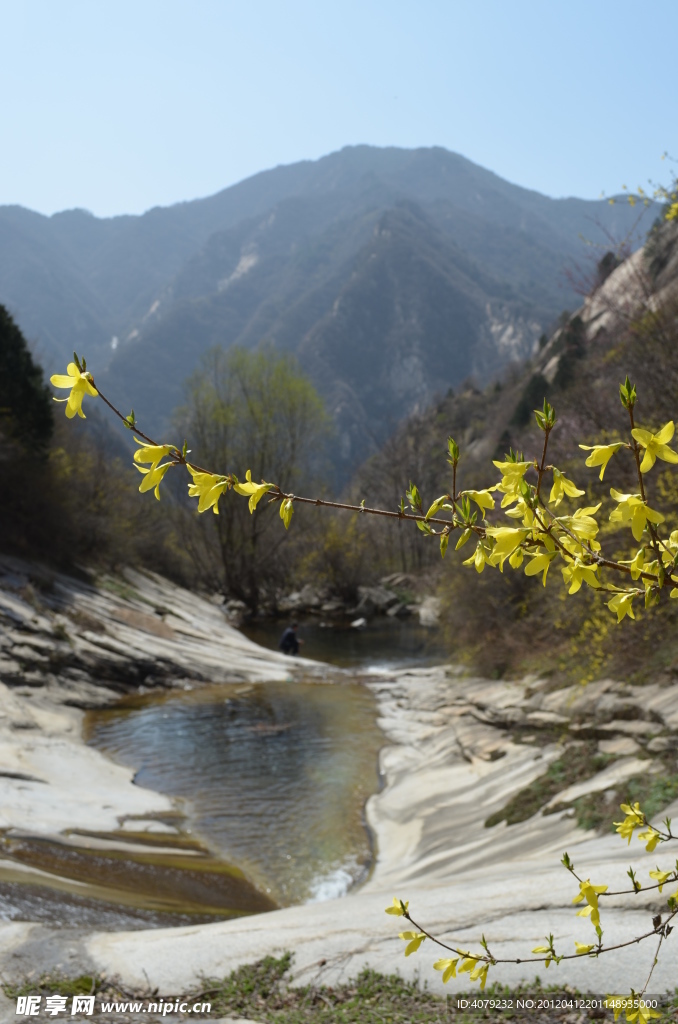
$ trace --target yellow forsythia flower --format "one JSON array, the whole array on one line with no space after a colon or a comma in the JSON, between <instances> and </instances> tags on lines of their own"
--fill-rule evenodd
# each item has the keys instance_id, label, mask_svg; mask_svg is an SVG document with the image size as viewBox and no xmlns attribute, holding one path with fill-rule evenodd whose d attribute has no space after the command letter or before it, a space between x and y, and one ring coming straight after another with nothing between
<instances>
[{"instance_id":1,"label":"yellow forsythia flower","mask_svg":"<svg viewBox=\"0 0 678 1024\"><path fill-rule=\"evenodd\" d=\"M470 976L471 980L480 980L480 989L484 989L486 984L489 964L486 962L480 966L476 967Z\"/></svg>"},{"instance_id":2,"label":"yellow forsythia flower","mask_svg":"<svg viewBox=\"0 0 678 1024\"><path fill-rule=\"evenodd\" d=\"M135 466L144 477L138 490L142 493L154 489L156 499L160 500L159 487L162 480L166 472L174 463L168 462L147 469L140 466Z\"/></svg>"},{"instance_id":3,"label":"yellow forsythia flower","mask_svg":"<svg viewBox=\"0 0 678 1024\"><path fill-rule=\"evenodd\" d=\"M661 837L659 832L651 826L648 826L648 830L638 835L639 840L646 843L646 852L653 852Z\"/></svg>"},{"instance_id":4,"label":"yellow forsythia flower","mask_svg":"<svg viewBox=\"0 0 678 1024\"><path fill-rule=\"evenodd\" d=\"M597 445L591 446L579 444L580 449L591 451L592 454L586 459L585 464L588 467L592 467L601 466L599 478L602 481L609 461L615 453L625 446L625 442L617 442L607 445Z\"/></svg>"},{"instance_id":5,"label":"yellow forsythia flower","mask_svg":"<svg viewBox=\"0 0 678 1024\"><path fill-rule=\"evenodd\" d=\"M259 484L252 481L251 476L251 471L248 469L246 473L246 482L239 482L234 484L234 490L238 493L249 498L249 511L253 513L259 501L265 493L271 490L275 485L263 482Z\"/></svg>"},{"instance_id":6,"label":"yellow forsythia flower","mask_svg":"<svg viewBox=\"0 0 678 1024\"><path fill-rule=\"evenodd\" d=\"M486 545L480 540L479 540L473 555L462 563L464 565L473 565L478 573L482 573L486 563L489 559L489 551Z\"/></svg>"},{"instance_id":7,"label":"yellow forsythia flower","mask_svg":"<svg viewBox=\"0 0 678 1024\"><path fill-rule=\"evenodd\" d=\"M577 593L585 581L592 589L597 589L601 586L597 578L597 566L585 564L578 557L573 562L561 568L563 579L566 584L570 584L569 595Z\"/></svg>"},{"instance_id":8,"label":"yellow forsythia flower","mask_svg":"<svg viewBox=\"0 0 678 1024\"><path fill-rule=\"evenodd\" d=\"M407 943L405 950L405 955L406 957L417 951L422 943L427 938L424 932L407 931L405 932L399 933L399 937Z\"/></svg>"},{"instance_id":9,"label":"yellow forsythia flower","mask_svg":"<svg viewBox=\"0 0 678 1024\"><path fill-rule=\"evenodd\" d=\"M494 461L494 465L502 472L502 478L499 484L495 485L491 490L497 490L503 493L504 497L501 504L502 508L516 501L521 496L520 489L523 478L528 469L535 464L532 462L517 462L505 461L507 462Z\"/></svg>"},{"instance_id":10,"label":"yellow forsythia flower","mask_svg":"<svg viewBox=\"0 0 678 1024\"><path fill-rule=\"evenodd\" d=\"M467 490L462 492L462 494L467 496L477 504L482 511L494 509L495 505L495 501L488 489L485 489L480 491L474 490Z\"/></svg>"},{"instance_id":11,"label":"yellow forsythia flower","mask_svg":"<svg viewBox=\"0 0 678 1024\"><path fill-rule=\"evenodd\" d=\"M230 481L228 477L219 476L200 471L188 463L187 468L193 479L193 483L188 485L189 496L199 498L198 510L200 514L212 507L214 514L218 514L218 502L220 497L229 486Z\"/></svg>"},{"instance_id":12,"label":"yellow forsythia flower","mask_svg":"<svg viewBox=\"0 0 678 1024\"><path fill-rule=\"evenodd\" d=\"M627 614L630 618L635 619L635 615L632 606L632 602L637 592L626 591L628 592L619 593L608 602L608 608L617 615L617 622L620 623Z\"/></svg>"},{"instance_id":13,"label":"yellow forsythia flower","mask_svg":"<svg viewBox=\"0 0 678 1024\"><path fill-rule=\"evenodd\" d=\"M579 955L584 955L589 953L594 949L594 944L584 944L580 943L575 940L576 954Z\"/></svg>"},{"instance_id":14,"label":"yellow forsythia flower","mask_svg":"<svg viewBox=\"0 0 678 1024\"><path fill-rule=\"evenodd\" d=\"M642 1003L631 1010L627 1010L626 1014L627 1022L631 1024L638 1021L638 1024L644 1024L652 1018L661 1018L662 1014L648 1005L642 1005Z\"/></svg>"},{"instance_id":15,"label":"yellow forsythia flower","mask_svg":"<svg viewBox=\"0 0 678 1024\"><path fill-rule=\"evenodd\" d=\"M552 560L556 555L551 553L546 552L532 556L531 560L525 568L525 575L530 576L536 575L541 572L543 573L542 581L545 588L546 582L546 577Z\"/></svg>"},{"instance_id":16,"label":"yellow forsythia flower","mask_svg":"<svg viewBox=\"0 0 678 1024\"><path fill-rule=\"evenodd\" d=\"M433 965L434 969L443 972L442 977L443 983L447 983L451 977L456 977L456 967L458 963L458 959L447 959L443 958L436 961Z\"/></svg>"},{"instance_id":17,"label":"yellow forsythia flower","mask_svg":"<svg viewBox=\"0 0 678 1024\"><path fill-rule=\"evenodd\" d=\"M569 497L578 497L586 493L580 489L559 470L553 467L553 484L549 498L549 503L558 506L566 495Z\"/></svg>"},{"instance_id":18,"label":"yellow forsythia flower","mask_svg":"<svg viewBox=\"0 0 678 1024\"><path fill-rule=\"evenodd\" d=\"M618 504L616 509L612 511L609 517L610 521L625 523L630 520L633 536L636 541L640 542L647 521L656 524L664 522L664 515L652 509L644 502L639 494L624 494L613 488L610 491L611 496Z\"/></svg>"},{"instance_id":19,"label":"yellow forsythia flower","mask_svg":"<svg viewBox=\"0 0 678 1024\"><path fill-rule=\"evenodd\" d=\"M530 529L505 527L488 527L486 531L487 536L492 537L495 543L488 561L493 565L499 565L500 570L503 571L504 562L525 539L530 533Z\"/></svg>"},{"instance_id":20,"label":"yellow forsythia flower","mask_svg":"<svg viewBox=\"0 0 678 1024\"><path fill-rule=\"evenodd\" d=\"M621 561L620 564L629 565L632 579L637 580L640 576L643 570L645 563L645 552L644 548L640 548L632 560Z\"/></svg>"},{"instance_id":21,"label":"yellow forsythia flower","mask_svg":"<svg viewBox=\"0 0 678 1024\"><path fill-rule=\"evenodd\" d=\"M642 473L648 472L654 465L657 458L672 464L678 463L678 454L668 446L668 442L673 438L675 428L673 421L669 421L656 435L647 430L635 427L632 431L632 435L641 447L646 448L640 467Z\"/></svg>"},{"instance_id":22,"label":"yellow forsythia flower","mask_svg":"<svg viewBox=\"0 0 678 1024\"><path fill-rule=\"evenodd\" d=\"M559 516L558 521L568 528L580 541L590 543L597 534L599 529L599 525L593 517L600 508L600 502L597 506L585 507L576 510L574 514L570 516Z\"/></svg>"},{"instance_id":23,"label":"yellow forsythia flower","mask_svg":"<svg viewBox=\"0 0 678 1024\"><path fill-rule=\"evenodd\" d=\"M577 916L590 916L593 925L597 927L600 923L598 904L598 895L607 891L608 885L598 886L591 885L589 878L587 880L580 882L580 893L571 901L576 904L586 900L588 906L581 911L579 911Z\"/></svg>"},{"instance_id":24,"label":"yellow forsythia flower","mask_svg":"<svg viewBox=\"0 0 678 1024\"><path fill-rule=\"evenodd\" d=\"M150 463L151 469L155 469L162 459L167 456L173 451L177 451L176 446L170 444L162 445L152 445L140 439L135 436L134 440L141 446L134 454L133 458L135 463Z\"/></svg>"},{"instance_id":25,"label":"yellow forsythia flower","mask_svg":"<svg viewBox=\"0 0 678 1024\"><path fill-rule=\"evenodd\" d=\"M393 899L393 905L387 908L385 912L388 914L398 916L404 916L407 912L409 905L409 901L403 901L395 897Z\"/></svg>"},{"instance_id":26,"label":"yellow forsythia flower","mask_svg":"<svg viewBox=\"0 0 678 1024\"><path fill-rule=\"evenodd\" d=\"M623 838L627 839L629 844L635 828L645 825L645 818L638 802L636 802L631 806L625 803L619 806L626 816L622 823L612 822L617 826L616 830Z\"/></svg>"},{"instance_id":27,"label":"yellow forsythia flower","mask_svg":"<svg viewBox=\"0 0 678 1024\"><path fill-rule=\"evenodd\" d=\"M649 876L658 882L658 890L661 894L664 884L668 881L672 874L670 871L660 871L658 867L657 870L649 872Z\"/></svg>"},{"instance_id":28,"label":"yellow forsythia flower","mask_svg":"<svg viewBox=\"0 0 678 1024\"><path fill-rule=\"evenodd\" d=\"M67 399L54 398L55 401L67 403L65 411L67 418L72 418L77 414L81 418L86 418L82 410L82 402L85 394L97 397L98 393L91 382L92 378L88 372L82 373L73 361L67 365L67 375L54 374L50 377L50 381L54 387L71 389Z\"/></svg>"}]
</instances>

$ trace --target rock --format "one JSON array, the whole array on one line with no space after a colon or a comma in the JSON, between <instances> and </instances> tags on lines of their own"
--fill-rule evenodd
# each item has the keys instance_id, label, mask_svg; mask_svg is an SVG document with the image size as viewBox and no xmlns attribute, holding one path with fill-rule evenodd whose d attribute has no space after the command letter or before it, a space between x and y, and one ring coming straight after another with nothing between
<instances>
[{"instance_id":1,"label":"rock","mask_svg":"<svg viewBox=\"0 0 678 1024\"><path fill-rule=\"evenodd\" d=\"M427 596L418 607L419 620L421 625L427 627L433 627L438 625L441 608L441 602L439 598L434 596Z\"/></svg>"},{"instance_id":2,"label":"rock","mask_svg":"<svg viewBox=\"0 0 678 1024\"><path fill-rule=\"evenodd\" d=\"M310 584L306 584L300 591L295 591L284 597L279 600L277 606L279 612L287 613L291 612L308 610L313 611L319 611L325 598L325 594L320 590L314 587Z\"/></svg>"},{"instance_id":3,"label":"rock","mask_svg":"<svg viewBox=\"0 0 678 1024\"><path fill-rule=\"evenodd\" d=\"M359 602L355 609L355 614L371 617L375 614L385 614L389 608L398 603L398 598L396 594L380 586L375 587L358 587Z\"/></svg>"},{"instance_id":4,"label":"rock","mask_svg":"<svg viewBox=\"0 0 678 1024\"><path fill-rule=\"evenodd\" d=\"M228 1017L215 1020L211 1018L212 1024L262 1024L262 1022L254 1020L250 1018L234 1017Z\"/></svg>"},{"instance_id":5,"label":"rock","mask_svg":"<svg viewBox=\"0 0 678 1024\"><path fill-rule=\"evenodd\" d=\"M410 606L401 603L397 603L389 608L386 615L393 618L397 617L402 618L411 616Z\"/></svg>"},{"instance_id":6,"label":"rock","mask_svg":"<svg viewBox=\"0 0 678 1024\"><path fill-rule=\"evenodd\" d=\"M295 591L282 598L278 602L278 610L283 613L295 612L302 608L301 592Z\"/></svg>"},{"instance_id":7,"label":"rock","mask_svg":"<svg viewBox=\"0 0 678 1024\"><path fill-rule=\"evenodd\" d=\"M636 775L658 774L661 770L661 765L655 762L629 757L614 762L591 778L569 786L551 798L546 805L547 810L555 808L560 804L571 803L577 799L590 793L603 792L626 782L626 780Z\"/></svg>"},{"instance_id":8,"label":"rock","mask_svg":"<svg viewBox=\"0 0 678 1024\"><path fill-rule=\"evenodd\" d=\"M658 753L669 750L675 750L678 746L678 737L673 735L669 736L656 736L647 743L646 748L650 753Z\"/></svg>"},{"instance_id":9,"label":"rock","mask_svg":"<svg viewBox=\"0 0 678 1024\"><path fill-rule=\"evenodd\" d=\"M539 725L568 725L569 719L564 716L554 712L540 710L531 712L527 714L527 721L532 724Z\"/></svg>"},{"instance_id":10,"label":"rock","mask_svg":"<svg viewBox=\"0 0 678 1024\"><path fill-rule=\"evenodd\" d=\"M311 609L319 609L323 602L325 596L322 591L310 584L306 584L301 590L300 595L301 603L303 607Z\"/></svg>"},{"instance_id":11,"label":"rock","mask_svg":"<svg viewBox=\"0 0 678 1024\"><path fill-rule=\"evenodd\" d=\"M0 682L11 683L16 682L20 682L23 676L20 664L14 660L2 658L0 661Z\"/></svg>"},{"instance_id":12,"label":"rock","mask_svg":"<svg viewBox=\"0 0 678 1024\"><path fill-rule=\"evenodd\" d=\"M394 573L383 577L379 580L382 587L393 587L412 586L416 584L415 578L405 573Z\"/></svg>"},{"instance_id":13,"label":"rock","mask_svg":"<svg viewBox=\"0 0 678 1024\"><path fill-rule=\"evenodd\" d=\"M636 754L640 748L637 742L629 736L621 736L610 739L599 740L598 749L600 753L605 754L624 756ZM649 743L647 748L650 749ZM653 740L652 743L657 742Z\"/></svg>"},{"instance_id":14,"label":"rock","mask_svg":"<svg viewBox=\"0 0 678 1024\"><path fill-rule=\"evenodd\" d=\"M248 606L243 601L236 599L229 599L223 606L223 611L229 623L235 626L239 626L247 615L249 611Z\"/></svg>"},{"instance_id":15,"label":"rock","mask_svg":"<svg viewBox=\"0 0 678 1024\"><path fill-rule=\"evenodd\" d=\"M636 720L615 720L597 727L600 731L607 732L616 732L631 736L639 736L656 734L662 730L662 726L656 723Z\"/></svg>"},{"instance_id":16,"label":"rock","mask_svg":"<svg viewBox=\"0 0 678 1024\"><path fill-rule=\"evenodd\" d=\"M367 626L367 620L363 617L361 617L356 619L350 623L351 627L357 629L365 629Z\"/></svg>"},{"instance_id":17,"label":"rock","mask_svg":"<svg viewBox=\"0 0 678 1024\"><path fill-rule=\"evenodd\" d=\"M343 613L346 609L344 602L338 599L327 601L321 606L321 611L325 614L331 615Z\"/></svg>"}]
</instances>

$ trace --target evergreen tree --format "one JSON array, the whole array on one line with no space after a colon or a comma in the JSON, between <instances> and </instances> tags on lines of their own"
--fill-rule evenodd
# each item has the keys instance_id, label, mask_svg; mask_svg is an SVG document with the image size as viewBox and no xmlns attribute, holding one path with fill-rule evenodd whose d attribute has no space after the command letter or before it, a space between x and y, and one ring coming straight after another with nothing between
<instances>
[{"instance_id":1,"label":"evergreen tree","mask_svg":"<svg viewBox=\"0 0 678 1024\"><path fill-rule=\"evenodd\" d=\"M8 441L19 443L21 447L36 454L45 454L51 438L53 429L53 411L51 391L44 381L42 369L34 360L21 331L5 307L0 304L0 437L5 448Z\"/></svg>"}]
</instances>

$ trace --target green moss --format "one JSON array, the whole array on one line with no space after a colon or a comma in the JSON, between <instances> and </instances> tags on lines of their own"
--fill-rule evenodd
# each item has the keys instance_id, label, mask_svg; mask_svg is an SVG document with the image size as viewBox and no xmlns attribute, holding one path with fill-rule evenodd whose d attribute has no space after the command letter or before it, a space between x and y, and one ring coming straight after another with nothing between
<instances>
[{"instance_id":1,"label":"green moss","mask_svg":"<svg viewBox=\"0 0 678 1024\"><path fill-rule=\"evenodd\" d=\"M126 601L140 601L146 604L151 604L133 587L124 581L108 576L98 579L98 585L101 590L107 591Z\"/></svg>"},{"instance_id":2,"label":"green moss","mask_svg":"<svg viewBox=\"0 0 678 1024\"><path fill-rule=\"evenodd\" d=\"M354 979L337 986L308 985L288 989L285 977L291 966L292 957L287 953L279 959L269 957L255 964L242 967L223 979L206 979L200 992L192 994L195 999L211 1000L213 1015L245 1016L270 1024L413 1024L442 1024L453 1020L459 1024L481 1020L497 1024L510 1020L522 1024L560 1024L572 1019L572 1010L566 1000L585 995L577 990L556 985L542 986L538 978L533 982L511 987L493 983L482 992L477 988L447 996L435 995L416 981L406 981L397 974L386 975L366 968ZM565 1000L563 1008L515 1009L515 999L548 996L554 1000ZM461 1009L458 1002L464 998L470 1002L479 998L486 1000L514 1000L514 1008ZM666 1006L675 1005L670 995L664 1002Z\"/></svg>"},{"instance_id":3,"label":"green moss","mask_svg":"<svg viewBox=\"0 0 678 1024\"><path fill-rule=\"evenodd\" d=\"M450 1020L451 1000L435 996L414 982L409 982L396 975L384 975L369 969L363 970L354 980L335 987L310 985L297 988L287 988L285 976L291 965L292 957L288 952L279 959L268 957L256 964L241 967L225 979L207 979L198 997L212 1001L212 1013L249 1016L270 1024L359 1024L438 1024Z\"/></svg>"},{"instance_id":4,"label":"green moss","mask_svg":"<svg viewBox=\"0 0 678 1024\"><path fill-rule=\"evenodd\" d=\"M280 958L267 957L256 963L240 967L223 978L204 978L200 989L171 997L192 1002L211 1002L210 1018L245 1016L267 1024L419 1024L442 1024L453 1020L458 1024L482 1020L491 1024L504 1024L509 1020L521 1024L564 1024L573 1018L567 1000L584 997L586 993L556 985L543 986L538 978L532 983L522 983L512 988L498 983L491 984L482 992L476 988L449 996L435 995L415 981L406 981L397 974L386 975L366 968L355 978L335 986L309 985L291 988L288 981L293 955L286 951ZM116 983L86 973L73 979L56 971L13 984L4 983L2 987L7 998L37 994L95 994L98 999L148 999L148 992L120 991ZM561 1008L523 1009L515 1007L515 1001L521 998L545 997L565 1003ZM514 1007L473 1009L460 1009L460 999L478 1000L513 1000ZM678 1008L677 988L674 996L668 995L660 1001L667 1014L666 1020L675 1020L672 1010Z\"/></svg>"},{"instance_id":5,"label":"green moss","mask_svg":"<svg viewBox=\"0 0 678 1024\"><path fill-rule=\"evenodd\" d=\"M64 996L86 995L95 993L102 985L103 979L95 975L84 974L73 978L55 971L41 974L36 978L28 977L17 983L2 983L2 990L9 999L14 999L26 995L49 994L57 993Z\"/></svg>"},{"instance_id":6,"label":"green moss","mask_svg":"<svg viewBox=\"0 0 678 1024\"><path fill-rule=\"evenodd\" d=\"M612 819L620 820L621 812L617 813L619 805L622 801L632 803L638 801L648 820L657 824L657 815L678 797L678 775L675 771L671 774L635 776L626 781L620 789L620 799L613 804L606 800L604 793L592 793L575 800L572 805L575 810L577 822L584 829L597 829L601 831L616 831Z\"/></svg>"},{"instance_id":7,"label":"green moss","mask_svg":"<svg viewBox=\"0 0 678 1024\"><path fill-rule=\"evenodd\" d=\"M513 796L504 807L486 819L485 827L489 828L503 821L510 825L526 820L535 814L556 794L572 784L587 779L601 771L613 758L609 755L597 754L597 744L594 740L581 744L568 747L566 755L552 762L545 773L533 781L530 785Z\"/></svg>"}]
</instances>

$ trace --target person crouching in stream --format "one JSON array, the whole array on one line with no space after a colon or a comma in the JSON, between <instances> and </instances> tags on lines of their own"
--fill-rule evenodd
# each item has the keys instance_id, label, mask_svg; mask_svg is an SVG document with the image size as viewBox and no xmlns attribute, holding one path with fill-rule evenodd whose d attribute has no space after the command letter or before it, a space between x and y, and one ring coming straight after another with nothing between
<instances>
[{"instance_id":1,"label":"person crouching in stream","mask_svg":"<svg viewBox=\"0 0 678 1024\"><path fill-rule=\"evenodd\" d=\"M279 647L282 652L288 655L299 655L300 646L304 641L297 638L298 623L294 622L287 627L283 633L279 643Z\"/></svg>"}]
</instances>

